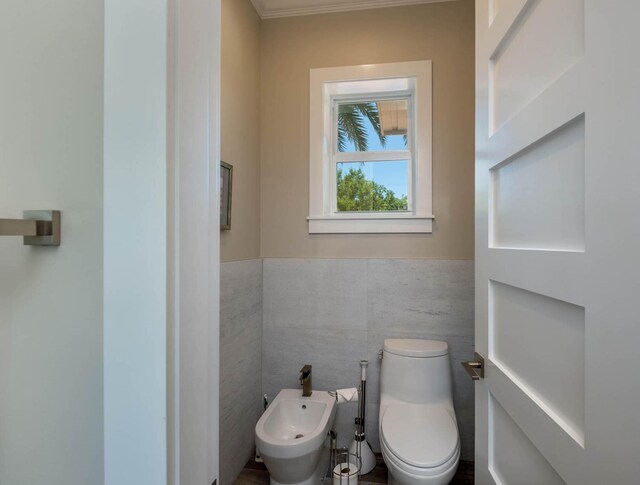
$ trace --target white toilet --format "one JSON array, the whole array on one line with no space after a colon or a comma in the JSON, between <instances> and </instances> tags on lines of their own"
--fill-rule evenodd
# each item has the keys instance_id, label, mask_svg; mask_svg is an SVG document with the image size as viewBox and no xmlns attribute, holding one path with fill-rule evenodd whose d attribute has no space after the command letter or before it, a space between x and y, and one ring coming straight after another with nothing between
<instances>
[{"instance_id":1,"label":"white toilet","mask_svg":"<svg viewBox=\"0 0 640 485\"><path fill-rule=\"evenodd\" d=\"M389 471L389 484L412 485L445 485L451 481L457 469L460 453L460 439L452 399L451 372L447 342L411 339L387 339L384 343L381 376L380 417L379 426L382 455Z\"/></svg>"}]
</instances>

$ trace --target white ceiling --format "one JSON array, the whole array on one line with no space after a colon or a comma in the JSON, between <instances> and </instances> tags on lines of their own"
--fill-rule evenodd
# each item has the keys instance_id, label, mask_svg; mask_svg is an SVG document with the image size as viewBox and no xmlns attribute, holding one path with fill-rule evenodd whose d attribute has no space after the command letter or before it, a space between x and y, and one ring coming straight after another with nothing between
<instances>
[{"instance_id":1,"label":"white ceiling","mask_svg":"<svg viewBox=\"0 0 640 485\"><path fill-rule=\"evenodd\" d=\"M314 14L346 11L419 4L429 3L433 3L453 0L251 0L261 18L271 18Z\"/></svg>"}]
</instances>

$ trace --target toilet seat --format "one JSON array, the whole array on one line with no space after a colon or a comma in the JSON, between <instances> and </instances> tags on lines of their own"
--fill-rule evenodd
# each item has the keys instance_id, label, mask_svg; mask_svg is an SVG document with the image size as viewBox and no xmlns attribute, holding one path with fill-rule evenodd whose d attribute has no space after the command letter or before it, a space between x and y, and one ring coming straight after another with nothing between
<instances>
[{"instance_id":1,"label":"toilet seat","mask_svg":"<svg viewBox=\"0 0 640 485\"><path fill-rule=\"evenodd\" d=\"M385 447L396 459L412 468L421 469L435 468L450 461L453 456L459 451L459 437L456 423L454 419L445 407L441 405L434 405L402 403L397 403L389 406L382 417L380 435Z\"/></svg>"}]
</instances>

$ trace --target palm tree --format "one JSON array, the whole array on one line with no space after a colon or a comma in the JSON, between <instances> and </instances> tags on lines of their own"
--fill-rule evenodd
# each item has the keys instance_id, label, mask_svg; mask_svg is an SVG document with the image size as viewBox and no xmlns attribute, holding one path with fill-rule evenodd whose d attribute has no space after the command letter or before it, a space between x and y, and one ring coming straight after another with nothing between
<instances>
[{"instance_id":1,"label":"palm tree","mask_svg":"<svg viewBox=\"0 0 640 485\"><path fill-rule=\"evenodd\" d=\"M367 138L367 131L365 125L365 119L368 119L375 131L383 148L387 141L382 132L377 104L373 102L367 103L358 103L340 104L338 114L338 150L342 152L347 150L347 143L352 141L357 151L367 151L368 147Z\"/></svg>"}]
</instances>

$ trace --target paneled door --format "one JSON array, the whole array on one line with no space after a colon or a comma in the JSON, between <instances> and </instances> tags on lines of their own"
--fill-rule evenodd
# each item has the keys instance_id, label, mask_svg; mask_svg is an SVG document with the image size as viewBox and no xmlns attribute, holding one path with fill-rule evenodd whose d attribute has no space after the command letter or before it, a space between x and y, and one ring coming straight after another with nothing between
<instances>
[{"instance_id":1,"label":"paneled door","mask_svg":"<svg viewBox=\"0 0 640 485\"><path fill-rule=\"evenodd\" d=\"M478 0L476 4L476 132L476 351L485 357L484 377L476 381L476 484L640 484L640 366L636 363L640 341L640 113L640 7L637 1L567 0Z\"/></svg>"}]
</instances>

